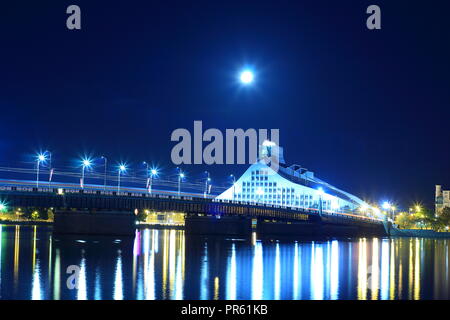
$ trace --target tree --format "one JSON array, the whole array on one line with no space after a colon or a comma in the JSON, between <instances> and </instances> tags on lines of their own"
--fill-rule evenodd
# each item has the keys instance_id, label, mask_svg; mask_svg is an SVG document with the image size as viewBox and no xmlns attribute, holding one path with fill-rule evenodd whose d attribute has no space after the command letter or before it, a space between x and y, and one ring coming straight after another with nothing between
<instances>
[{"instance_id":1,"label":"tree","mask_svg":"<svg viewBox=\"0 0 450 320\"><path fill-rule=\"evenodd\" d=\"M417 221L417 220L415 216L407 213L403 212L396 216L395 221L395 222L400 228L405 229L410 229L414 227Z\"/></svg>"},{"instance_id":2,"label":"tree","mask_svg":"<svg viewBox=\"0 0 450 320\"><path fill-rule=\"evenodd\" d=\"M439 219L444 228L450 225L450 207L444 207L440 215L439 214Z\"/></svg>"},{"instance_id":3,"label":"tree","mask_svg":"<svg viewBox=\"0 0 450 320\"><path fill-rule=\"evenodd\" d=\"M145 211L141 210L141 212L140 210L136 217L137 221L141 222L145 222L147 218L147 213Z\"/></svg>"},{"instance_id":4,"label":"tree","mask_svg":"<svg viewBox=\"0 0 450 320\"><path fill-rule=\"evenodd\" d=\"M36 220L39 218L39 212L37 211L33 211L31 214L31 219Z\"/></svg>"}]
</instances>

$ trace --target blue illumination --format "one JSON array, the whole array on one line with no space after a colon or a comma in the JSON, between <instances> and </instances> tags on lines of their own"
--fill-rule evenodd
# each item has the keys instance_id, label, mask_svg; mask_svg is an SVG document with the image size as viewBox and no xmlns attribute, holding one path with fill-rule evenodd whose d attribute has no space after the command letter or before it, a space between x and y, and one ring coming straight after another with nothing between
<instances>
[{"instance_id":1,"label":"blue illumination","mask_svg":"<svg viewBox=\"0 0 450 320\"><path fill-rule=\"evenodd\" d=\"M240 73L240 78L239 76L241 83L242 83L246 85L251 84L254 80L254 75L252 71L247 69L248 70L245 70Z\"/></svg>"},{"instance_id":2,"label":"blue illumination","mask_svg":"<svg viewBox=\"0 0 450 320\"><path fill-rule=\"evenodd\" d=\"M45 154L39 154L37 157L38 162L45 162L47 159Z\"/></svg>"},{"instance_id":3,"label":"blue illumination","mask_svg":"<svg viewBox=\"0 0 450 320\"><path fill-rule=\"evenodd\" d=\"M86 159L82 159L82 165L84 168L88 168L92 166L92 161L90 159L84 158Z\"/></svg>"},{"instance_id":4,"label":"blue illumination","mask_svg":"<svg viewBox=\"0 0 450 320\"><path fill-rule=\"evenodd\" d=\"M388 202L386 201L382 204L382 208L386 210L390 209L391 208L391 204Z\"/></svg>"}]
</instances>

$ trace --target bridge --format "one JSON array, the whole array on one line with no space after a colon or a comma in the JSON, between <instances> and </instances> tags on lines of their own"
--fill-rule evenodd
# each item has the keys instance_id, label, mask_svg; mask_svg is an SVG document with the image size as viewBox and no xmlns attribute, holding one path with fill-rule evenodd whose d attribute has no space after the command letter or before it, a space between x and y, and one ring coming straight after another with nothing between
<instances>
[{"instance_id":1,"label":"bridge","mask_svg":"<svg viewBox=\"0 0 450 320\"><path fill-rule=\"evenodd\" d=\"M185 214L186 231L192 233L224 233L228 234L239 233L256 225L258 232L273 234L345 236L358 235L384 235L382 220L350 213L334 212L309 208L287 207L267 204L215 199L211 196L195 193L184 193L167 190L153 190L150 194L146 189L138 188L121 188L119 192L114 186L84 185L83 188L75 184L53 182L47 185L36 186L32 181L18 180L0 180L0 199L10 207L24 207L53 208L57 210L75 210L93 212L107 212L118 211L132 213L142 210L147 210L159 212L179 212Z\"/></svg>"}]
</instances>

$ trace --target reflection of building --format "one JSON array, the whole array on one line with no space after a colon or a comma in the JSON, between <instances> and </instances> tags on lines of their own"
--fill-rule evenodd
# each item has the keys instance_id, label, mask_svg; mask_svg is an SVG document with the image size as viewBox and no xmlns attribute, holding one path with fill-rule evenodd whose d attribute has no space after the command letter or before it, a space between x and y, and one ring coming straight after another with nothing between
<instances>
[{"instance_id":1,"label":"reflection of building","mask_svg":"<svg viewBox=\"0 0 450 320\"><path fill-rule=\"evenodd\" d=\"M441 185L436 185L435 198L435 211L436 215L439 215L444 207L450 207L450 191L446 190L443 191Z\"/></svg>"},{"instance_id":2,"label":"reflection of building","mask_svg":"<svg viewBox=\"0 0 450 320\"><path fill-rule=\"evenodd\" d=\"M283 156L283 149L271 143L267 143L262 145L261 156L268 155L276 155L279 161L279 167L277 171L273 169L263 161L260 160L249 167L243 175L238 179L234 185L217 197L219 199L223 199L283 206L292 207L319 209L320 199L322 199L322 209L332 211L352 211L367 204L357 197L341 190L315 177L314 173L298 165L286 165Z\"/></svg>"}]
</instances>

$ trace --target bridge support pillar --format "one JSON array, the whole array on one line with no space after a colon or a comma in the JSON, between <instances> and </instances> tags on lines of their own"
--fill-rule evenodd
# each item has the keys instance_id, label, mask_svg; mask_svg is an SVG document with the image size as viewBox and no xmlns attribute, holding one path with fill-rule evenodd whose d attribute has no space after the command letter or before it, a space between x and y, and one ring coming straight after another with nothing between
<instances>
[{"instance_id":1,"label":"bridge support pillar","mask_svg":"<svg viewBox=\"0 0 450 320\"><path fill-rule=\"evenodd\" d=\"M55 212L54 221L53 232L59 234L75 234L98 235L132 236L134 236L136 227L135 221L135 215L131 212L109 211L80 211L58 210Z\"/></svg>"}]
</instances>

